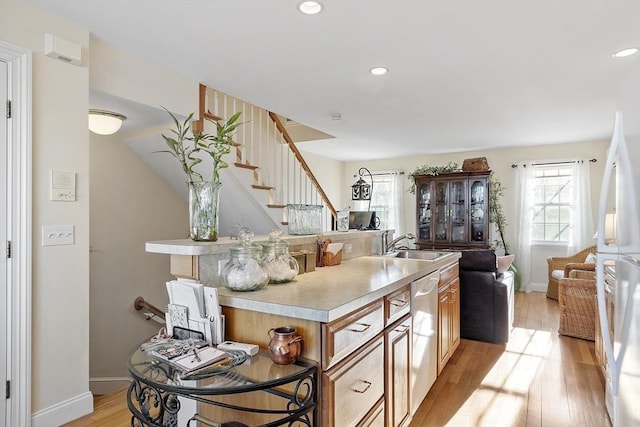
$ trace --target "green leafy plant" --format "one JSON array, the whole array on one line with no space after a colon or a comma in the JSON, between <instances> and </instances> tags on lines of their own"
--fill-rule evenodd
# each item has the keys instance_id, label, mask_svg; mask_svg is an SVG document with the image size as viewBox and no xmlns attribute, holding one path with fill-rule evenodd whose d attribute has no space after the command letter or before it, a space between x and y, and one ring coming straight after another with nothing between
<instances>
[{"instance_id":1,"label":"green leafy plant","mask_svg":"<svg viewBox=\"0 0 640 427\"><path fill-rule=\"evenodd\" d=\"M504 188L502 184L495 176L493 172L489 175L489 203L490 207L489 214L489 218L490 222L495 224L498 231L500 241L498 241L499 246L503 247L505 251L505 255L509 255L509 246L506 241L504 235L507 224L502 205L502 199L504 195Z\"/></svg>"},{"instance_id":2,"label":"green leafy plant","mask_svg":"<svg viewBox=\"0 0 640 427\"><path fill-rule=\"evenodd\" d=\"M411 181L411 185L408 191L413 194L415 194L415 182L414 175L430 175L435 176L444 173L448 173L455 172L459 170L459 165L454 162L450 162L446 165L442 166L430 166L426 164L417 167L407 178Z\"/></svg>"},{"instance_id":3,"label":"green leafy plant","mask_svg":"<svg viewBox=\"0 0 640 427\"><path fill-rule=\"evenodd\" d=\"M203 175L193 169L203 161L197 154L203 152L210 156L213 162L211 181L215 183L219 183L219 170L229 166L222 158L226 154L230 153L231 147L235 145L233 138L238 129L243 123L238 122L241 112L234 113L226 122L218 122L208 119L216 124L216 135L201 133L193 133L191 124L194 113L190 114L183 122L179 121L176 116L165 108L174 122L174 127L171 131L172 135L162 134L168 149L157 152L170 154L177 159L188 178L188 182L204 181Z\"/></svg>"},{"instance_id":4,"label":"green leafy plant","mask_svg":"<svg viewBox=\"0 0 640 427\"><path fill-rule=\"evenodd\" d=\"M505 255L510 255L510 249L508 244L505 239L505 229L507 225L506 218L503 211L502 204L502 199L504 195L504 187L500 181L495 176L493 172L489 175L489 199L490 207L489 214L490 222L495 224L499 235L498 246L504 247ZM514 287L515 291L519 291L521 284L521 276L519 271L513 262L508 269L514 274Z\"/></svg>"}]
</instances>

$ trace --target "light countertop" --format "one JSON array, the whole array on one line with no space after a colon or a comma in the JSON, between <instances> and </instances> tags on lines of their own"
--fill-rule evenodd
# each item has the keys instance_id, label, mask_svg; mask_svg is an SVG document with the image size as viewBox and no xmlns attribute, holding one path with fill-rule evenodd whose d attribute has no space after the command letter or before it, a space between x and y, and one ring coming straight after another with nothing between
<instances>
[{"instance_id":1,"label":"light countertop","mask_svg":"<svg viewBox=\"0 0 640 427\"><path fill-rule=\"evenodd\" d=\"M146 242L145 251L153 253L160 253L176 255L188 255L195 256L215 254L228 253L230 247L238 244L239 240L226 237L220 237L216 242L200 242L187 239L163 240ZM373 230L361 231L351 230L347 232L324 232L321 236L338 242L345 241L354 241L360 239L370 238L382 234L383 230ZM291 235L285 234L280 237L292 245L310 244L315 245L318 239L317 235ZM258 235L253 238L253 242L260 243L267 240L270 237L266 235Z\"/></svg>"},{"instance_id":2,"label":"light countertop","mask_svg":"<svg viewBox=\"0 0 640 427\"><path fill-rule=\"evenodd\" d=\"M318 268L314 271L297 276L293 282L282 284L271 284L260 290L249 292L235 292L223 287L218 288L221 305L231 307L321 322L330 322L388 294L417 279L457 260L461 254L457 252L452 252L434 261L375 256L365 256L343 261L340 265Z\"/></svg>"}]
</instances>

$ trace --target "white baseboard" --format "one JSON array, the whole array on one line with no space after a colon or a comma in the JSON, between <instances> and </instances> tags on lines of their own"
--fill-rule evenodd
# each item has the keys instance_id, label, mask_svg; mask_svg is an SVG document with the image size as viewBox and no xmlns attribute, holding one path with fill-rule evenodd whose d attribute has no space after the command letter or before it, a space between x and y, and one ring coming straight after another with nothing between
<instances>
[{"instance_id":1,"label":"white baseboard","mask_svg":"<svg viewBox=\"0 0 640 427\"><path fill-rule=\"evenodd\" d=\"M94 396L99 395L104 395L128 387L131 381L131 377L93 377L89 379L89 388Z\"/></svg>"},{"instance_id":2,"label":"white baseboard","mask_svg":"<svg viewBox=\"0 0 640 427\"><path fill-rule=\"evenodd\" d=\"M88 392L66 400L50 407L32 414L31 421L32 427L56 427L79 418L93 412L93 399L92 392Z\"/></svg>"},{"instance_id":3,"label":"white baseboard","mask_svg":"<svg viewBox=\"0 0 640 427\"><path fill-rule=\"evenodd\" d=\"M547 283L539 283L531 282L533 283L529 283L526 287L526 291L527 293L532 292L542 292L546 293L547 289Z\"/></svg>"}]
</instances>

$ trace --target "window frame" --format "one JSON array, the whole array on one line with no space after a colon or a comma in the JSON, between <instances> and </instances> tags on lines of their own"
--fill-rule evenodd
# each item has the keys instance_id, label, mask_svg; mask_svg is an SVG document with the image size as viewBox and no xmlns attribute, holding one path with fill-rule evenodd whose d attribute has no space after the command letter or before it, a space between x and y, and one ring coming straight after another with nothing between
<instances>
[{"instance_id":1,"label":"window frame","mask_svg":"<svg viewBox=\"0 0 640 427\"><path fill-rule=\"evenodd\" d=\"M566 247L570 244L570 237L565 240L551 240L537 239L534 235L534 226L542 224L543 228L548 224L558 225L563 224L559 211L557 222L553 223L546 220L546 207L568 207L571 212L574 208L571 195L575 182L570 163L558 163L556 164L534 164L534 184L533 188L534 194L533 201L531 205L533 212L539 211L538 207L543 207L542 211L545 217L543 222L534 223L532 212L531 225L531 246L542 247L546 246L551 248ZM568 177L568 181L565 185L569 185L569 201L565 202L557 202L547 201L540 203L536 203L536 194L540 187L538 180L548 178L561 178ZM573 215L569 215L568 230L573 226ZM557 175L544 175L544 171L557 171ZM551 198L559 197L559 192ZM538 171L542 171L542 176L538 175Z\"/></svg>"}]
</instances>

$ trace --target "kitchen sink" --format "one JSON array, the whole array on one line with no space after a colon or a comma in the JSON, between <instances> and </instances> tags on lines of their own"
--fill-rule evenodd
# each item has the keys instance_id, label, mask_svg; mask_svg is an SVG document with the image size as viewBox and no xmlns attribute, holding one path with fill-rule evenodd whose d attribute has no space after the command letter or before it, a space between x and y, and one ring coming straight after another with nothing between
<instances>
[{"instance_id":1,"label":"kitchen sink","mask_svg":"<svg viewBox=\"0 0 640 427\"><path fill-rule=\"evenodd\" d=\"M429 260L434 261L449 254L448 252L427 251L421 250L401 250L396 252L396 258L405 258L425 260Z\"/></svg>"}]
</instances>

